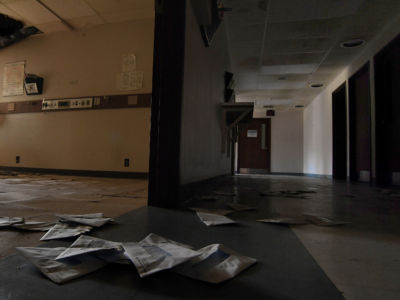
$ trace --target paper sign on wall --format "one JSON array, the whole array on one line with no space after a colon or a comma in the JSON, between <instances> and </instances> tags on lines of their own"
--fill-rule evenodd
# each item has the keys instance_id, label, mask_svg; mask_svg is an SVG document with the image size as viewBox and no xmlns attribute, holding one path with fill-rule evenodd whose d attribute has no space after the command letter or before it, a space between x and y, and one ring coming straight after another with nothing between
<instances>
[{"instance_id":1,"label":"paper sign on wall","mask_svg":"<svg viewBox=\"0 0 400 300\"><path fill-rule=\"evenodd\" d=\"M19 62L5 64L3 72L3 84L2 95L5 96L24 95L24 88L23 83L24 85L25 69L25 64L24 60Z\"/></svg>"},{"instance_id":2,"label":"paper sign on wall","mask_svg":"<svg viewBox=\"0 0 400 300\"><path fill-rule=\"evenodd\" d=\"M136 70L136 58L135 54L126 54L122 56L122 72L131 72L135 70Z\"/></svg>"},{"instance_id":3,"label":"paper sign on wall","mask_svg":"<svg viewBox=\"0 0 400 300\"><path fill-rule=\"evenodd\" d=\"M141 89L143 86L143 72L141 71L133 71L131 72L122 72L118 74L117 79L117 86L119 90L134 90Z\"/></svg>"},{"instance_id":4,"label":"paper sign on wall","mask_svg":"<svg viewBox=\"0 0 400 300\"><path fill-rule=\"evenodd\" d=\"M248 130L247 133L247 137L250 138L256 138L258 137L258 133L257 130Z\"/></svg>"}]
</instances>

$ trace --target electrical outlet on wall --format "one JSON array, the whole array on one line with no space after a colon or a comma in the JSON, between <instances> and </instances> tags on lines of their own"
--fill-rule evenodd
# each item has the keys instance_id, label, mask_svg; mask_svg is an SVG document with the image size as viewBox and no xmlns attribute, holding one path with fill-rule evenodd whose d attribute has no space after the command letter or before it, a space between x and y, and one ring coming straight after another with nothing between
<instances>
[{"instance_id":1,"label":"electrical outlet on wall","mask_svg":"<svg viewBox=\"0 0 400 300\"><path fill-rule=\"evenodd\" d=\"M130 163L130 159L129 158L125 158L124 161L124 167L129 167Z\"/></svg>"}]
</instances>

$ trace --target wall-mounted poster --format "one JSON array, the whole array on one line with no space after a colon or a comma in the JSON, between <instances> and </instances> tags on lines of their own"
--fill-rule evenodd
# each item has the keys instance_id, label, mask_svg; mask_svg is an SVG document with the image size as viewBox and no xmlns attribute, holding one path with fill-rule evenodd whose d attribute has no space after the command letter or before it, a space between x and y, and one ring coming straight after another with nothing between
<instances>
[{"instance_id":1,"label":"wall-mounted poster","mask_svg":"<svg viewBox=\"0 0 400 300\"><path fill-rule=\"evenodd\" d=\"M258 133L257 130L248 130L247 133L247 137L250 138L256 138L258 137Z\"/></svg>"},{"instance_id":2,"label":"wall-mounted poster","mask_svg":"<svg viewBox=\"0 0 400 300\"><path fill-rule=\"evenodd\" d=\"M19 62L9 63L5 64L3 72L3 84L2 95L5 96L24 95L24 87L25 65L25 61L21 61Z\"/></svg>"}]
</instances>

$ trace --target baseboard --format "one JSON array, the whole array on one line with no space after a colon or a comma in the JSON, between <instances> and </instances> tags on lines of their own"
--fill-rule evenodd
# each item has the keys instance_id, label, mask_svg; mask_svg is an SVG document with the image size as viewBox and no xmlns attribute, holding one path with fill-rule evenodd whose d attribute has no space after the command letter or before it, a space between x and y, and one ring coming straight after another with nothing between
<instances>
[{"instance_id":1,"label":"baseboard","mask_svg":"<svg viewBox=\"0 0 400 300\"><path fill-rule=\"evenodd\" d=\"M33 168L25 167L12 167L0 166L0 171L9 172L33 173L46 174L62 175L75 176L101 177L118 178L127 178L144 179L148 179L148 173L142 172L128 172L106 171L79 170L59 169Z\"/></svg>"},{"instance_id":2,"label":"baseboard","mask_svg":"<svg viewBox=\"0 0 400 300\"><path fill-rule=\"evenodd\" d=\"M229 174L223 174L225 175L220 175L203 180L189 183L180 185L180 207L184 207L192 200L193 196L198 195L203 195L211 192L218 189L219 187L232 179L232 176Z\"/></svg>"}]
</instances>

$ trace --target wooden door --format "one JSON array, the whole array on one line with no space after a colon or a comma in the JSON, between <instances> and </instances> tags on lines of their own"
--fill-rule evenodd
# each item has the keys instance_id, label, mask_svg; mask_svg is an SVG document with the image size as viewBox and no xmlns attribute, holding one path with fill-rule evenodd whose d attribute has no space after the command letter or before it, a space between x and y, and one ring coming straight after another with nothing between
<instances>
[{"instance_id":1,"label":"wooden door","mask_svg":"<svg viewBox=\"0 0 400 300\"><path fill-rule=\"evenodd\" d=\"M269 119L253 119L245 123L239 124L239 134L238 167L240 173L270 173L270 161L271 127L271 120Z\"/></svg>"}]
</instances>

